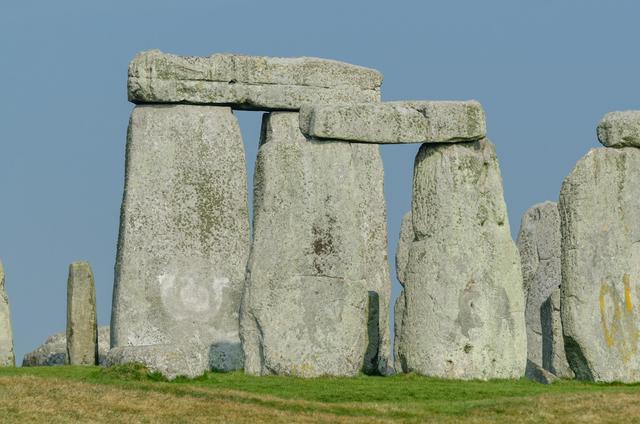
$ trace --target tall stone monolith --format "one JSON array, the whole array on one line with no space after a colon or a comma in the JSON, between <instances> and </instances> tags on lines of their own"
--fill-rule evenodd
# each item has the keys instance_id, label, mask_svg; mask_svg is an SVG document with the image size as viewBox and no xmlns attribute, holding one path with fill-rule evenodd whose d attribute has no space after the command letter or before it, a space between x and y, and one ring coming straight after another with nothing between
<instances>
[{"instance_id":1,"label":"tall stone monolith","mask_svg":"<svg viewBox=\"0 0 640 424\"><path fill-rule=\"evenodd\" d=\"M387 372L391 364L388 314L390 293L390 279L387 260L386 209L383 193L383 169L378 147L374 145L318 142L306 139L300 131L297 112L265 114L254 179L254 237L241 316L241 332L245 357L245 371L251 374L282 374L309 377L323 375L353 376L360 372Z\"/></svg>"},{"instance_id":2,"label":"tall stone monolith","mask_svg":"<svg viewBox=\"0 0 640 424\"><path fill-rule=\"evenodd\" d=\"M559 205L562 235L562 276L561 309L566 355L572 369L578 379L608 382L615 381L640 382L639 332L640 328L640 183L640 150L636 147L592 149L580 160L562 185Z\"/></svg>"},{"instance_id":3,"label":"tall stone monolith","mask_svg":"<svg viewBox=\"0 0 640 424\"><path fill-rule=\"evenodd\" d=\"M159 356L179 350L185 354L184 374L194 375L209 369L229 370L241 368L243 361L239 335L239 309L249 248L249 225L244 147L236 118L229 107L182 105L143 105L133 109L128 131L125 188L121 215L111 327L111 346L120 348L110 363L136 358L147 358L151 364L168 360ZM189 358L196 358L193 364L187 364ZM132 346L132 353L123 351ZM144 346L152 346L144 353ZM180 369L172 369L179 375Z\"/></svg>"},{"instance_id":4,"label":"tall stone monolith","mask_svg":"<svg viewBox=\"0 0 640 424\"><path fill-rule=\"evenodd\" d=\"M497 157L492 143L487 138L475 142L439 145L424 144L417 155L414 167L412 217L414 236L405 273L405 306L398 350L403 370L431 376L462 379L517 378L524 374L526 359L526 336L524 318L524 298L519 254L511 238Z\"/></svg>"},{"instance_id":5,"label":"tall stone monolith","mask_svg":"<svg viewBox=\"0 0 640 424\"><path fill-rule=\"evenodd\" d=\"M98 337L96 303L96 292L93 274L89 262L73 262L69 267L69 272L67 286L67 313L66 336L67 360L70 365L96 365L98 361Z\"/></svg>"},{"instance_id":6,"label":"tall stone monolith","mask_svg":"<svg viewBox=\"0 0 640 424\"><path fill-rule=\"evenodd\" d=\"M0 367L9 366L15 366L15 356L13 342L12 328L9 302L5 288L5 276L2 262L0 260Z\"/></svg>"},{"instance_id":7,"label":"tall stone monolith","mask_svg":"<svg viewBox=\"0 0 640 424\"><path fill-rule=\"evenodd\" d=\"M396 275L399 282L403 288L397 298L394 307L394 359L396 373L402 371L402 368L398 353L398 348L400 340L399 336L402 331L402 321L404 313L405 299L404 289L406 268L409 257L409 250L414 238L411 212L407 212L403 217L401 224L400 234L397 245L396 252Z\"/></svg>"},{"instance_id":8,"label":"tall stone monolith","mask_svg":"<svg viewBox=\"0 0 640 424\"><path fill-rule=\"evenodd\" d=\"M526 306L525 317L527 328L527 367L526 374L528 378L534 379L540 375L536 368L543 368L559 377L568 378L573 377L573 373L569 367L565 356L560 313L560 293L561 277L560 220L557 204L553 202L545 202L533 206L523 216L517 242L521 259Z\"/></svg>"}]
</instances>

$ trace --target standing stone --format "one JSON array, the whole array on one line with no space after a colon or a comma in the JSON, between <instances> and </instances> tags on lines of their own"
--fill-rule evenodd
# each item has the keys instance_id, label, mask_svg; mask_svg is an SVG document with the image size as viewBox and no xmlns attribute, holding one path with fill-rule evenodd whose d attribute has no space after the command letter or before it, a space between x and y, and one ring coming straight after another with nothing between
<instances>
[{"instance_id":1,"label":"standing stone","mask_svg":"<svg viewBox=\"0 0 640 424\"><path fill-rule=\"evenodd\" d=\"M0 367L11 366L15 366L15 359L10 312L9 302L5 288L5 277L4 270L1 260L0 263Z\"/></svg>"},{"instance_id":2,"label":"standing stone","mask_svg":"<svg viewBox=\"0 0 640 424\"><path fill-rule=\"evenodd\" d=\"M186 57L163 53L157 50L140 53L130 62L128 73L128 90L129 100L135 103L180 103L226 105L241 109L258 110L298 110L304 103L379 102L382 76L378 71L337 61L310 57L288 58L249 56L233 54L216 54L209 57Z\"/></svg>"},{"instance_id":3,"label":"standing stone","mask_svg":"<svg viewBox=\"0 0 640 424\"><path fill-rule=\"evenodd\" d=\"M640 184L640 149L627 147L617 149L607 148L593 149L579 161L562 186L559 205L562 235L562 277L561 310L565 347L568 361L577 378L582 380L636 382L640 381L640 356L638 349L640 322Z\"/></svg>"},{"instance_id":4,"label":"standing stone","mask_svg":"<svg viewBox=\"0 0 640 424\"><path fill-rule=\"evenodd\" d=\"M423 145L416 158L414 170L412 216L414 236L405 273L405 309L399 346L399 354L403 370L431 376L462 379L517 378L524 374L526 359L526 333L524 319L524 298L519 254L511 238L498 163L493 145L488 139L475 142L444 145Z\"/></svg>"},{"instance_id":5,"label":"standing stone","mask_svg":"<svg viewBox=\"0 0 640 424\"><path fill-rule=\"evenodd\" d=\"M324 375L352 376L361 371L386 373L390 367L390 341L388 315L390 292L390 279L387 260L386 209L383 192L383 169L378 147L374 145L317 142L305 139L298 127L298 113L273 113L264 115L261 139L254 178L254 237L241 316L241 332L245 357L245 371L251 374L284 374L308 377Z\"/></svg>"},{"instance_id":6,"label":"standing stone","mask_svg":"<svg viewBox=\"0 0 640 424\"><path fill-rule=\"evenodd\" d=\"M409 251L414 236L411 212L407 212L403 217L401 224L400 235L397 245L396 252L396 274L399 282L403 288L397 298L394 307L394 352L395 370L399 372L402 368L398 353L399 339L402 329L402 321L404 313L405 299L404 287L406 266L409 258Z\"/></svg>"},{"instance_id":7,"label":"standing stone","mask_svg":"<svg viewBox=\"0 0 640 424\"><path fill-rule=\"evenodd\" d=\"M559 377L572 378L573 374L569 367L565 356L560 313L560 293L561 277L560 220L557 204L553 202L546 202L532 206L523 216L517 243L520 252L526 304L525 311L525 319L527 327L527 363L526 376L531 379L546 375L540 372L537 368L543 368ZM543 381L549 381L545 376Z\"/></svg>"},{"instance_id":8,"label":"standing stone","mask_svg":"<svg viewBox=\"0 0 640 424\"><path fill-rule=\"evenodd\" d=\"M75 262L70 265L67 286L67 314L66 337L67 357L69 365L96 365L98 361L98 334L97 327L96 294L94 279L90 265L86 262Z\"/></svg>"},{"instance_id":9,"label":"standing stone","mask_svg":"<svg viewBox=\"0 0 640 424\"><path fill-rule=\"evenodd\" d=\"M243 360L239 337L239 309L249 248L249 226L244 149L237 120L229 107L182 105L161 106L146 105L136 107L132 113L128 131L125 189L121 214L112 317L112 347L136 347L135 354L118 353L118 358L148 357L188 346L196 352L187 352L189 357L205 357L209 361L200 361L185 368L184 372L192 374L196 366L203 372L210 368L228 370L241 368ZM150 354L141 355L139 346L165 345L164 349L150 346Z\"/></svg>"},{"instance_id":10,"label":"standing stone","mask_svg":"<svg viewBox=\"0 0 640 424\"><path fill-rule=\"evenodd\" d=\"M46 339L45 342L32 351L24 355L22 363L22 367L35 366L56 366L68 364L66 331L53 334ZM98 365L104 365L110 348L110 330L109 326L100 326L98 329Z\"/></svg>"}]
</instances>

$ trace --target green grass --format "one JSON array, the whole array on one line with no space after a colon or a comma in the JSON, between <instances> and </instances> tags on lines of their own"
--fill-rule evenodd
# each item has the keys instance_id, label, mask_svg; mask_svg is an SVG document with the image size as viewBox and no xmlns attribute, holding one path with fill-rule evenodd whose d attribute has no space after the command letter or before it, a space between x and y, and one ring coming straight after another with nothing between
<instances>
[{"instance_id":1,"label":"green grass","mask_svg":"<svg viewBox=\"0 0 640 424\"><path fill-rule=\"evenodd\" d=\"M169 383L157 374L150 374L141 366L125 366L109 368L64 366L60 367L9 368L0 369L0 379L4 377L20 378L33 377L47 381L81 382L95 386L106 386L120 390L162 394L174 397L179 402L181 398L211 399L234 403L246 407L254 407L294 414L328 414L339 417L373 417L389 421L456 420L486 417L489 422L504 416L505 420L527 417L536 410L530 408L542 400L550 406L538 416L543 420L557 408L559 422L570 422L570 417L560 415L579 407L579 403L597 417L598 407L592 402L605 402L612 407L609 418L614 419L619 411L622 416L628 417L627 413L637 413L638 409L624 411L626 403L640 404L640 385L600 384L561 380L551 385L542 385L527 380L461 381L442 380L412 375L400 375L389 377L360 376L353 378L329 378L305 379L289 377L252 377L239 372L229 373L209 373L195 380L179 379ZM617 398L621 405L615 406Z\"/></svg>"}]
</instances>

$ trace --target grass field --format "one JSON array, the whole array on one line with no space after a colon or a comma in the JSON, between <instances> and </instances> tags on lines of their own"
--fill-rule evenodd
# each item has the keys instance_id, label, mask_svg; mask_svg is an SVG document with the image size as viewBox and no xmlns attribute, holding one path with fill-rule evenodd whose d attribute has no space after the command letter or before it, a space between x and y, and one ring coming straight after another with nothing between
<instances>
[{"instance_id":1,"label":"grass field","mask_svg":"<svg viewBox=\"0 0 640 424\"><path fill-rule=\"evenodd\" d=\"M364 422L441 422L445 423L470 422L540 423L606 422L617 423L640 422L640 385L590 384L573 381L562 381L546 386L527 381L457 382L405 375L391 377L323 378L307 380L283 377L252 377L239 373L210 373L198 379L169 382L136 366L108 368L68 367L13 368L0 369L0 423L70 423L75 422L108 423L145 423L168 422L174 423L247 422Z\"/></svg>"}]
</instances>

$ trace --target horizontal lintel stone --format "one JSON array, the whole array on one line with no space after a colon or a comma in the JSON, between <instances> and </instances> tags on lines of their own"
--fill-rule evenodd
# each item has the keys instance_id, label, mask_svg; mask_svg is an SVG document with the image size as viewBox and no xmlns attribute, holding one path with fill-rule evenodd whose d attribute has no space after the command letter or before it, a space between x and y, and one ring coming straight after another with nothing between
<instances>
[{"instance_id":1,"label":"horizontal lintel stone","mask_svg":"<svg viewBox=\"0 0 640 424\"><path fill-rule=\"evenodd\" d=\"M631 146L636 147L640 147L640 110L631 110L627 111L620 111L610 112L605 115L597 126L597 135L600 142L607 147L626 147Z\"/></svg>"},{"instance_id":2,"label":"horizontal lintel stone","mask_svg":"<svg viewBox=\"0 0 640 424\"><path fill-rule=\"evenodd\" d=\"M128 99L134 103L177 103L225 105L238 109L255 110L298 110L304 103L379 102L382 75L375 70L337 61L310 57L286 58L250 56L231 54L217 54L207 57L195 57L179 56L153 50L140 53L130 62L128 73Z\"/></svg>"},{"instance_id":3,"label":"horizontal lintel stone","mask_svg":"<svg viewBox=\"0 0 640 424\"><path fill-rule=\"evenodd\" d=\"M375 103L331 104L314 104L304 105L300 111L300 129L306 135L313 138L384 144L453 142L474 141L484 138L486 134L486 124L484 110L479 102L473 100L469 101L406 101Z\"/></svg>"}]
</instances>

